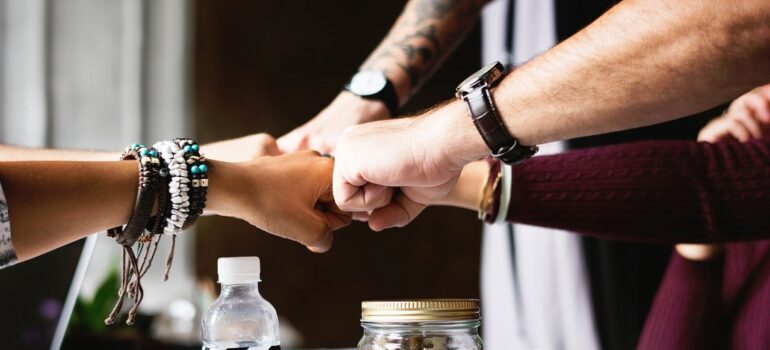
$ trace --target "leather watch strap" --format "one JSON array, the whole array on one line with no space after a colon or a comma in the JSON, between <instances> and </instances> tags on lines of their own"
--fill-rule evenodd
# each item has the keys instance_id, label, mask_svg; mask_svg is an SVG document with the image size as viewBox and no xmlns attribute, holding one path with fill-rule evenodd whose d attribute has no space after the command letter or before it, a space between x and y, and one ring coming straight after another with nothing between
<instances>
[{"instance_id":1,"label":"leather watch strap","mask_svg":"<svg viewBox=\"0 0 770 350\"><path fill-rule=\"evenodd\" d=\"M528 146L520 145L516 139L511 135L503 124L497 113L495 105L487 88L478 88L463 96L466 101L473 121L482 138L492 152L492 155L507 164L516 164L529 158L537 152L537 146Z\"/></svg>"}]
</instances>

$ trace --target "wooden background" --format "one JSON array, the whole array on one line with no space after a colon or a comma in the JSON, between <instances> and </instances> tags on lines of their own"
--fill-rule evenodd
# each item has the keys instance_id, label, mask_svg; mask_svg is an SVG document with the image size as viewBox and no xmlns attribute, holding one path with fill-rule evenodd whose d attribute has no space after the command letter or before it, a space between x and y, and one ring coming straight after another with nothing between
<instances>
[{"instance_id":1,"label":"wooden background","mask_svg":"<svg viewBox=\"0 0 770 350\"><path fill-rule=\"evenodd\" d=\"M337 94L341 87L385 34L403 7L404 1L322 1L300 0L265 1L229 0L225 1L197 1L194 10L193 105L196 115L197 138L203 142L266 131L278 137L316 114ZM225 218L204 218L199 222L197 240L197 274L215 279L216 259L221 256L259 255L263 263L263 295L275 305L279 313L301 332L306 347L350 347L357 342L361 334L359 322L360 302L368 299L393 298L478 297L481 226L472 212L432 207L407 228L376 233L359 223L337 232L333 249L322 256L311 253L295 243L270 236L238 221ZM451 97L455 85L479 66L479 35L478 28L407 108L407 112L419 110Z\"/></svg>"}]
</instances>

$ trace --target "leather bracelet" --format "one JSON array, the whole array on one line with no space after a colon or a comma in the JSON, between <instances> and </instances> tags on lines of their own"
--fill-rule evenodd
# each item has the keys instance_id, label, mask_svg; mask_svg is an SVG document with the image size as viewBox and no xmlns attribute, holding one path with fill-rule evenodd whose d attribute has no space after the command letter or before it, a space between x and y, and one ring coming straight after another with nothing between
<instances>
[{"instance_id":1,"label":"leather bracelet","mask_svg":"<svg viewBox=\"0 0 770 350\"><path fill-rule=\"evenodd\" d=\"M151 148L147 148L142 145L133 144L124 151L120 158L122 160L137 160L139 167L139 179L138 190L133 213L126 226L119 226L108 230L108 236L113 237L121 245L125 247L131 247L143 233L150 219L159 185L159 175L160 163L158 156L157 150Z\"/></svg>"}]
</instances>

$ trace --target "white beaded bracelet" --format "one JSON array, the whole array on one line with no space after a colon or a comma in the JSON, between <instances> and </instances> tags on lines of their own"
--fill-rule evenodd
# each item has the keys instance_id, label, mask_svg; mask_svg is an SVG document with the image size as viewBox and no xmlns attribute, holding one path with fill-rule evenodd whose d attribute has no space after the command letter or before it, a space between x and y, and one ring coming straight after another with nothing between
<instances>
[{"instance_id":1,"label":"white beaded bracelet","mask_svg":"<svg viewBox=\"0 0 770 350\"><path fill-rule=\"evenodd\" d=\"M185 156L184 145L180 145L183 141L179 143L172 141L160 141L153 146L160 152L161 156L165 161L168 167L171 180L169 183L169 190L171 207L163 233L172 234L177 234L182 232L182 228L189 214L190 201L189 200L190 180Z\"/></svg>"}]
</instances>

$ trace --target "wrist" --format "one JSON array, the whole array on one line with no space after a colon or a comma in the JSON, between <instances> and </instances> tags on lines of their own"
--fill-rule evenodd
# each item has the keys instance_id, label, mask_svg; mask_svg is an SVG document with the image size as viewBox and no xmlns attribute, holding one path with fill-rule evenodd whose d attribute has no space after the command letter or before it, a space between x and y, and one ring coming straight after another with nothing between
<instances>
[{"instance_id":1,"label":"wrist","mask_svg":"<svg viewBox=\"0 0 770 350\"><path fill-rule=\"evenodd\" d=\"M390 117L390 113L384 102L373 99L367 99L356 95L348 91L344 90L337 96L333 102L333 104L338 105L348 110L353 110L357 112L352 114L357 117L356 124L361 124L379 120L383 120Z\"/></svg>"},{"instance_id":2,"label":"wrist","mask_svg":"<svg viewBox=\"0 0 770 350\"><path fill-rule=\"evenodd\" d=\"M477 130L468 114L467 108L462 101L455 100L447 104L428 113L423 122L426 123L426 131L430 132L438 149L458 167L462 167L469 163L487 156L490 152Z\"/></svg>"},{"instance_id":3,"label":"wrist","mask_svg":"<svg viewBox=\"0 0 770 350\"><path fill-rule=\"evenodd\" d=\"M209 185L207 199L206 212L211 214L234 217L234 212L235 204L238 191L235 184L243 184L236 178L241 172L241 164L214 160L207 160L209 170L208 171Z\"/></svg>"},{"instance_id":4,"label":"wrist","mask_svg":"<svg viewBox=\"0 0 770 350\"><path fill-rule=\"evenodd\" d=\"M485 181L488 177L490 168L485 161L477 161L469 164L464 167L460 176L453 189L448 193L446 197L435 202L434 205L441 205L457 207L475 211L478 209L478 205L482 197Z\"/></svg>"}]
</instances>

